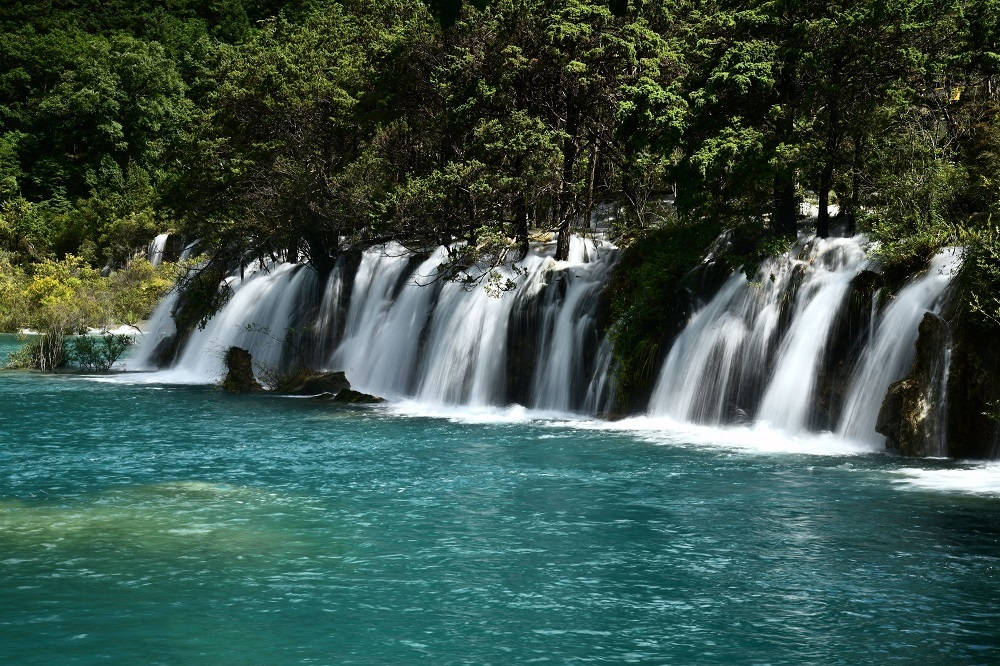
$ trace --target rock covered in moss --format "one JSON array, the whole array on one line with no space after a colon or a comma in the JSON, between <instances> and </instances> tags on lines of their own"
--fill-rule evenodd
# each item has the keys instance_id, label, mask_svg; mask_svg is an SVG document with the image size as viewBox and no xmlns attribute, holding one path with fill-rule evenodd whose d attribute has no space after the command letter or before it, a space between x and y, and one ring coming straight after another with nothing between
<instances>
[{"instance_id":1,"label":"rock covered in moss","mask_svg":"<svg viewBox=\"0 0 1000 666\"><path fill-rule=\"evenodd\" d=\"M313 396L326 394L335 395L345 389L350 389L350 384L343 371L331 372L315 372L308 369L282 376L275 387L275 392L286 395Z\"/></svg>"},{"instance_id":2,"label":"rock covered in moss","mask_svg":"<svg viewBox=\"0 0 1000 666\"><path fill-rule=\"evenodd\" d=\"M228 372L222 385L225 390L234 393L259 392L264 390L256 378L253 372L252 356L248 350L237 347L231 347L226 352L225 361Z\"/></svg>"}]
</instances>

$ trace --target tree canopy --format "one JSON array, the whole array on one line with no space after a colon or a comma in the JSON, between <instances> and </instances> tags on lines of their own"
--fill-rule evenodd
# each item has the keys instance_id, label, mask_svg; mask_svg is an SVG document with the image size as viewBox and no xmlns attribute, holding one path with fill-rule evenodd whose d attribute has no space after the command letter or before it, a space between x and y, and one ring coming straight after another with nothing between
<instances>
[{"instance_id":1,"label":"tree canopy","mask_svg":"<svg viewBox=\"0 0 1000 666\"><path fill-rule=\"evenodd\" d=\"M0 188L0 251L21 267L74 254L96 268L119 265L156 232L175 231L197 240L219 266L272 255L328 267L341 252L392 239L420 252L443 244L454 248L454 270L473 262L504 263L522 256L533 233L553 233L565 258L570 229L588 227L600 202L615 207L615 238L626 244L665 223L784 236L795 234L804 200L817 207L816 232L826 236L836 224L872 234L892 261L917 261L943 244L987 242L996 224L1000 7L995 0L710 1L497 0L465 3L412 0L192 0L125 2L16 0L0 9Z\"/></svg>"}]
</instances>

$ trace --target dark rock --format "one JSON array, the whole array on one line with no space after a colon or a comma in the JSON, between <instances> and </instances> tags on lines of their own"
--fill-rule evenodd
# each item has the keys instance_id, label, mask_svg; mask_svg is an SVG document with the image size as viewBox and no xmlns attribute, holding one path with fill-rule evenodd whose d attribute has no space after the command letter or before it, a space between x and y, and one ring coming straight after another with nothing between
<instances>
[{"instance_id":1,"label":"dark rock","mask_svg":"<svg viewBox=\"0 0 1000 666\"><path fill-rule=\"evenodd\" d=\"M857 360L862 355L871 330L873 314L877 311L881 299L879 295L884 283L881 274L865 269L852 280L844 305L839 311L832 325L828 348L819 366L814 396L814 407L810 422L810 429L817 431L835 430L842 411L845 398Z\"/></svg>"},{"instance_id":2,"label":"dark rock","mask_svg":"<svg viewBox=\"0 0 1000 666\"><path fill-rule=\"evenodd\" d=\"M506 378L507 382L505 396L508 401L520 404L529 404L531 396L535 368L537 364L537 348L542 327L541 304L546 287L538 293L527 296L520 294L513 297L517 299L512 309L506 333Z\"/></svg>"},{"instance_id":3,"label":"dark rock","mask_svg":"<svg viewBox=\"0 0 1000 666\"><path fill-rule=\"evenodd\" d=\"M1000 459L1000 421L997 417L997 403L1000 399L1000 347L997 343L1000 336L996 327L988 327L974 321L968 312L964 310L951 319L954 336L948 385L948 455L955 458L986 459Z\"/></svg>"},{"instance_id":4,"label":"dark rock","mask_svg":"<svg viewBox=\"0 0 1000 666\"><path fill-rule=\"evenodd\" d=\"M900 451L900 433L903 421L904 395L908 388L908 380L904 379L890 385L882 404L876 422L875 431L887 437L886 447L891 450Z\"/></svg>"},{"instance_id":5,"label":"dark rock","mask_svg":"<svg viewBox=\"0 0 1000 666\"><path fill-rule=\"evenodd\" d=\"M284 395L311 396L320 399L329 399L335 402L347 404L372 404L384 402L382 398L359 392L352 389L343 371L319 373L307 370L282 377L275 389L275 392Z\"/></svg>"},{"instance_id":6,"label":"dark rock","mask_svg":"<svg viewBox=\"0 0 1000 666\"><path fill-rule=\"evenodd\" d=\"M909 376L890 386L877 419L876 431L887 437L887 447L907 456L934 456L947 454L945 443L946 436L945 383L948 372L948 353L951 342L951 335L947 322L937 315L927 312L919 327L915 359Z\"/></svg>"},{"instance_id":7,"label":"dark rock","mask_svg":"<svg viewBox=\"0 0 1000 666\"><path fill-rule=\"evenodd\" d=\"M177 262L179 259L185 247L185 241L184 237L178 234L170 233L165 240L162 257L162 261L171 262Z\"/></svg>"},{"instance_id":8,"label":"dark rock","mask_svg":"<svg viewBox=\"0 0 1000 666\"><path fill-rule=\"evenodd\" d=\"M320 373L309 371L303 371L282 377L275 389L277 393L302 396L326 394L335 396L345 389L350 389L350 384L343 371Z\"/></svg>"},{"instance_id":9,"label":"dark rock","mask_svg":"<svg viewBox=\"0 0 1000 666\"><path fill-rule=\"evenodd\" d=\"M356 391L346 387L336 394L333 399L335 402L349 404L374 404L384 402L383 398L378 397Z\"/></svg>"},{"instance_id":10,"label":"dark rock","mask_svg":"<svg viewBox=\"0 0 1000 666\"><path fill-rule=\"evenodd\" d=\"M234 393L259 392L264 390L253 374L252 357L248 350L237 347L230 347L226 353L225 360L228 371L227 375L222 385L227 391Z\"/></svg>"}]
</instances>

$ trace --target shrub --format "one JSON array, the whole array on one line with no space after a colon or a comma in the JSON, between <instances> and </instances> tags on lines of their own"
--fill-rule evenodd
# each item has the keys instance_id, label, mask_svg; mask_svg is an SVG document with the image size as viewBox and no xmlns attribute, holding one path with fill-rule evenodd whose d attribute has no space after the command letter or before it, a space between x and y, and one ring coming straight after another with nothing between
<instances>
[{"instance_id":1,"label":"shrub","mask_svg":"<svg viewBox=\"0 0 1000 666\"><path fill-rule=\"evenodd\" d=\"M43 335L27 341L20 348L9 354L5 369L29 369L49 371L64 367L69 363L70 359L65 346L65 339L61 336Z\"/></svg>"},{"instance_id":2,"label":"shrub","mask_svg":"<svg viewBox=\"0 0 1000 666\"><path fill-rule=\"evenodd\" d=\"M71 355L82 370L104 372L110 370L127 348L135 341L130 335L106 333L102 336L80 336L72 340L71 347Z\"/></svg>"}]
</instances>

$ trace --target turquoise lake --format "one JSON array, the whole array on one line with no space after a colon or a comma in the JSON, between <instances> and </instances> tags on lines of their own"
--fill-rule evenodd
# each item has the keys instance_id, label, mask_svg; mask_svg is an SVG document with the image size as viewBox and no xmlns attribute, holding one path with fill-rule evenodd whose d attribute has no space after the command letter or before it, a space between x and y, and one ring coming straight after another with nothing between
<instances>
[{"instance_id":1,"label":"turquoise lake","mask_svg":"<svg viewBox=\"0 0 1000 666\"><path fill-rule=\"evenodd\" d=\"M533 416L517 409L434 414L412 405L349 409L310 399L228 395L215 387L130 383L128 379L10 372L0 376L0 664L500 664L523 663L776 664L999 663L1000 652L1000 467L939 460L908 460L823 439L786 440L771 432L672 428L639 420L616 425Z\"/></svg>"}]
</instances>

